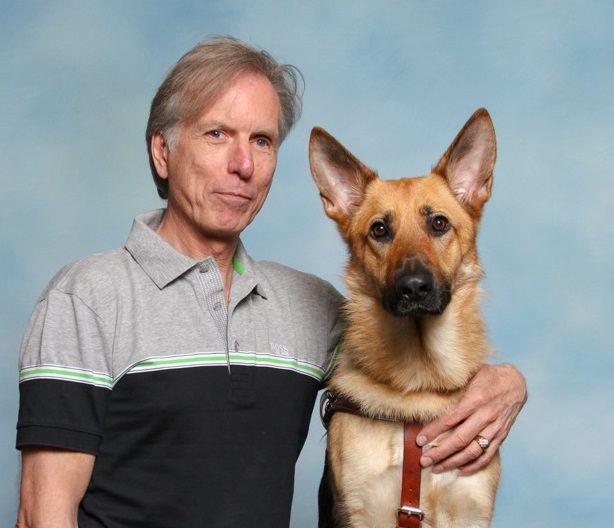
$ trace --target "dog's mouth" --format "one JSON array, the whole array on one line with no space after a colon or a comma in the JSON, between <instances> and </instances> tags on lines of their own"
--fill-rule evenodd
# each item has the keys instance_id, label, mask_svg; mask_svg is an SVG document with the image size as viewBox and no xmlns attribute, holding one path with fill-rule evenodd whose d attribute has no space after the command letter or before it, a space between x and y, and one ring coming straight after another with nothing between
<instances>
[{"instance_id":1,"label":"dog's mouth","mask_svg":"<svg viewBox=\"0 0 614 528\"><path fill-rule=\"evenodd\" d=\"M389 295L383 297L383 304L386 310L398 317L421 317L427 315L441 315L449 303L451 298L451 294L449 290L444 290L438 295L432 295L430 299L421 301L415 301L403 295Z\"/></svg>"},{"instance_id":2,"label":"dog's mouth","mask_svg":"<svg viewBox=\"0 0 614 528\"><path fill-rule=\"evenodd\" d=\"M409 261L395 273L393 284L382 293L382 301L385 309L396 316L405 317L418 317L428 315L439 315L445 310L451 299L451 288L449 284L438 283L429 267L419 262Z\"/></svg>"}]
</instances>

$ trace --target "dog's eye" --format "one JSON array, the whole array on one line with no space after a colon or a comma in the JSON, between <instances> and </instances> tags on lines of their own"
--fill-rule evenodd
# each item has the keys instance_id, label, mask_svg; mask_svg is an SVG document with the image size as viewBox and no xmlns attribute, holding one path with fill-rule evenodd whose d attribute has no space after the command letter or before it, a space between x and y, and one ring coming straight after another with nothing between
<instances>
[{"instance_id":1,"label":"dog's eye","mask_svg":"<svg viewBox=\"0 0 614 528\"><path fill-rule=\"evenodd\" d=\"M380 221L377 221L372 224L371 229L371 234L373 238L377 239L381 239L385 238L389 236L389 232L388 228L384 222Z\"/></svg>"},{"instance_id":2,"label":"dog's eye","mask_svg":"<svg viewBox=\"0 0 614 528\"><path fill-rule=\"evenodd\" d=\"M449 222L447 218L441 215L436 215L438 216L433 217L431 221L431 229L435 235L441 235L445 233L449 230L450 226Z\"/></svg>"}]
</instances>

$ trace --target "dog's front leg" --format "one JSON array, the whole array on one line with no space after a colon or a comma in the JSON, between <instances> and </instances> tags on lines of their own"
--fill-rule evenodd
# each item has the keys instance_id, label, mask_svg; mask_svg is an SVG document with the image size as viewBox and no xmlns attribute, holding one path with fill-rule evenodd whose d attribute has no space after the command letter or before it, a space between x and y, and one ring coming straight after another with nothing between
<instances>
[{"instance_id":1,"label":"dog's front leg","mask_svg":"<svg viewBox=\"0 0 614 528\"><path fill-rule=\"evenodd\" d=\"M318 495L318 508L319 512L318 523L318 528L341 528L337 521L337 516L336 512L330 464L327 450L325 459L325 463L322 477L320 483Z\"/></svg>"}]
</instances>

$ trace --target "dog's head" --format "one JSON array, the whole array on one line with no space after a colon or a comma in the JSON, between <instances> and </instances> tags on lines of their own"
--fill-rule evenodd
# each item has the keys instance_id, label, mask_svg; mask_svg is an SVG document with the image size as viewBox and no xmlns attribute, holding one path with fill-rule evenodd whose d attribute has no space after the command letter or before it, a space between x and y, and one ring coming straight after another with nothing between
<instances>
[{"instance_id":1,"label":"dog's head","mask_svg":"<svg viewBox=\"0 0 614 528\"><path fill-rule=\"evenodd\" d=\"M481 274L475 247L476 234L483 206L490 197L496 153L495 133L489 114L484 108L473 114L428 176L383 181L322 128L313 128L310 140L310 162L312 174L318 186L326 214L337 223L340 233L348 245L350 257L346 279L351 290L375 292L387 310L395 315L412 317L441 314L455 294L469 281L478 280Z\"/></svg>"}]
</instances>

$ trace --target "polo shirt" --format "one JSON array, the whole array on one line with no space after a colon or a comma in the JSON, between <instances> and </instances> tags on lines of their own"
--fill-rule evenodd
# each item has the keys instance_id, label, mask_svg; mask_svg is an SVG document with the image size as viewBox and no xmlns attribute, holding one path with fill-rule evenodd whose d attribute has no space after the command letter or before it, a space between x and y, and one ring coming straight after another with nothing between
<instances>
[{"instance_id":1,"label":"polo shirt","mask_svg":"<svg viewBox=\"0 0 614 528\"><path fill-rule=\"evenodd\" d=\"M222 277L213 257L197 261L175 250L155 232L165 211L158 210L136 217L125 247L84 258L63 268L50 282L35 306L23 340L20 357L20 403L16 446L50 446L96 454L91 481L79 509L79 527L288 527L290 518L295 464L305 440L316 395L332 367L342 328L339 313L342 296L327 282L276 263L252 260L240 242L235 254L229 304L225 303Z\"/></svg>"}]
</instances>

